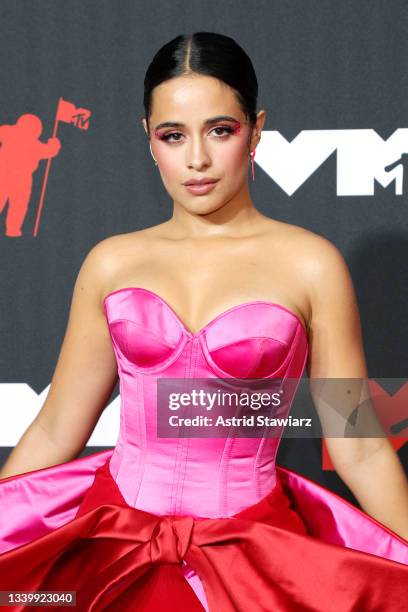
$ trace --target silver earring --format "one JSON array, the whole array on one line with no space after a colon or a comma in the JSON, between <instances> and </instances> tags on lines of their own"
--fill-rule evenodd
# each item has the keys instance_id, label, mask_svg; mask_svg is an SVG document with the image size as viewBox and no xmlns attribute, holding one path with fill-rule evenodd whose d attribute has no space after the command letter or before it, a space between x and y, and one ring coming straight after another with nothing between
<instances>
[{"instance_id":1,"label":"silver earring","mask_svg":"<svg viewBox=\"0 0 408 612\"><path fill-rule=\"evenodd\" d=\"M150 150L153 160L154 158L155 165L158 165L158 163L154 157L152 151L151 147L151 143L149 143Z\"/></svg>"}]
</instances>

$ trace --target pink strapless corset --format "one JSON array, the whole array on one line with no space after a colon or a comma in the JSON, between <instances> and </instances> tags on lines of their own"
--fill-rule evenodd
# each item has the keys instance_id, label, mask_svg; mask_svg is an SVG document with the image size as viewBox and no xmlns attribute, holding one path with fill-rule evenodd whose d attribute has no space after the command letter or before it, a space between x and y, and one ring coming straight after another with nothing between
<instances>
[{"instance_id":1,"label":"pink strapless corset","mask_svg":"<svg viewBox=\"0 0 408 612\"><path fill-rule=\"evenodd\" d=\"M105 312L117 361L120 384L121 407L119 436L110 461L110 471L128 505L159 515L172 514L212 518L231 516L257 502L271 491L276 482L275 459L281 437L239 438L161 438L157 436L157 378L241 378L245 379L300 378L304 370L308 349L307 334L299 318L284 306L267 301L255 300L235 306L218 315L197 333L190 332L170 306L156 294L144 288L128 287L111 292L104 300Z\"/></svg>"}]
</instances>

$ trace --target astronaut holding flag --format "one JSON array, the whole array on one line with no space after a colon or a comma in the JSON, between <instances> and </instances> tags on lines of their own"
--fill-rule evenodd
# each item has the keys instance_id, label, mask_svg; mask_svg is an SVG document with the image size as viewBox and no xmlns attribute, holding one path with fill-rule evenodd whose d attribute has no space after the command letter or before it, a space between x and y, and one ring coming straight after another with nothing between
<instances>
[{"instance_id":1,"label":"astronaut holding flag","mask_svg":"<svg viewBox=\"0 0 408 612\"><path fill-rule=\"evenodd\" d=\"M43 128L42 120L36 114L26 113L20 116L15 124L0 126L0 213L8 205L5 223L7 237L20 237L22 233L21 229L27 212L32 192L33 174L38 168L40 160L47 159L47 164L36 222L35 235L37 230L40 212L42 207L51 159L59 154L61 143L56 134L59 120L84 130L88 130L91 111L83 108L78 108L70 102L60 98L58 102L53 134L46 142L41 142L40 138Z\"/></svg>"}]
</instances>

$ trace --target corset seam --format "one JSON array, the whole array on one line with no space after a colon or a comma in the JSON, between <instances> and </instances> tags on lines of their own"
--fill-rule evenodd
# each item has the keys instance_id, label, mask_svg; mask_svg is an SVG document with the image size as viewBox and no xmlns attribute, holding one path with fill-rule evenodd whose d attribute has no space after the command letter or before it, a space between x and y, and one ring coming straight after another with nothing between
<instances>
[{"instance_id":1,"label":"corset seam","mask_svg":"<svg viewBox=\"0 0 408 612\"><path fill-rule=\"evenodd\" d=\"M268 426L265 424L262 433L262 438L253 464L255 485L258 498L259 498L266 494L262 486L261 477L260 464L266 442L269 438L264 435L265 431ZM288 372L289 372L298 347L297 341L300 330L298 326L290 349L287 358L285 358L285 362L290 361L286 364L285 373L282 379L282 386L288 377ZM275 452L272 460L274 467L274 474L276 480L276 454L279 444L275 444ZM290 409L298 386L299 382L298 382L291 396ZM273 440L278 440L277 437L273 437ZM280 441L282 434L278 437Z\"/></svg>"},{"instance_id":2,"label":"corset seam","mask_svg":"<svg viewBox=\"0 0 408 612\"><path fill-rule=\"evenodd\" d=\"M115 481L120 482L121 475L124 463L124 459L125 453L123 449L127 447L128 443L127 431L126 418L127 409L126 408L126 401L125 396L122 392L123 382L123 374L121 369L119 365L120 373L120 380L119 391L121 399L120 406L120 420L121 424L120 429L120 437L124 436L124 446L122 443L122 452L119 453L119 459L117 468L115 476ZM116 444L115 449L116 453L118 449Z\"/></svg>"},{"instance_id":3,"label":"corset seam","mask_svg":"<svg viewBox=\"0 0 408 612\"><path fill-rule=\"evenodd\" d=\"M231 438L229 437L225 439L225 444L222 453L220 462L219 467L220 472L218 482L218 497L219 501L218 508L218 512L219 516L227 516L227 503L228 493L227 489L228 477L228 464L230 460L230 454Z\"/></svg>"},{"instance_id":4,"label":"corset seam","mask_svg":"<svg viewBox=\"0 0 408 612\"><path fill-rule=\"evenodd\" d=\"M230 426L228 438L225 438L225 443L220 462L220 476L218 484L219 512L219 516L230 516L229 510L228 501L230 499L229 492L229 484L230 482L229 473L231 465L231 457L237 438L232 435L234 428ZM239 412L239 407L237 407L237 412Z\"/></svg>"},{"instance_id":5,"label":"corset seam","mask_svg":"<svg viewBox=\"0 0 408 612\"><path fill-rule=\"evenodd\" d=\"M122 392L123 378L119 361L117 361L118 365L119 387L120 404L119 425L119 434L111 457L109 461L109 466L112 476L117 480L121 470L122 463L123 463L124 449L127 445L127 436L125 418L124 396ZM113 463L116 463L116 469L112 472Z\"/></svg>"},{"instance_id":6,"label":"corset seam","mask_svg":"<svg viewBox=\"0 0 408 612\"><path fill-rule=\"evenodd\" d=\"M302 363L300 368L300 372L296 379L297 381L293 390L290 405L289 414L291 413L293 405L294 400L297 394L301 379L303 377L305 366L309 351L309 347L306 336L306 348ZM279 443L276 448L274 456L274 463L276 466L276 457L280 444L281 436L279 439Z\"/></svg>"},{"instance_id":7,"label":"corset seam","mask_svg":"<svg viewBox=\"0 0 408 612\"><path fill-rule=\"evenodd\" d=\"M183 464L182 462L183 468L181 472L181 483L179 487L178 495L176 500L178 504L177 509L177 513L180 513L182 507L182 503L184 486L187 470L187 466L189 453L189 449L191 441L190 435L185 438L185 443L183 449L184 453ZM197 341L192 339L191 345L192 347L190 364L189 381L193 378L195 378L196 367L198 358Z\"/></svg>"},{"instance_id":8,"label":"corset seam","mask_svg":"<svg viewBox=\"0 0 408 612\"><path fill-rule=\"evenodd\" d=\"M139 496L143 478L143 476L146 466L146 453L147 442L146 421L145 410L137 409L138 427L140 434L140 438L141 444L139 462L135 485L133 489L133 504L136 508ZM145 399L144 382L144 378L139 373L136 377L137 385L136 393L137 397L137 406L144 406Z\"/></svg>"},{"instance_id":9,"label":"corset seam","mask_svg":"<svg viewBox=\"0 0 408 612\"><path fill-rule=\"evenodd\" d=\"M180 454L182 457L183 445L183 439L181 436L177 436L177 443L174 462L172 484L171 488L170 501L170 513L174 514L176 513L177 503L178 486L180 467ZM191 349L188 357L185 361L184 368L184 375L182 380L187 380L187 373L189 370L191 359ZM185 341L183 344L183 349L187 342L192 342L184 335ZM183 414L184 417L184 411Z\"/></svg>"}]
</instances>

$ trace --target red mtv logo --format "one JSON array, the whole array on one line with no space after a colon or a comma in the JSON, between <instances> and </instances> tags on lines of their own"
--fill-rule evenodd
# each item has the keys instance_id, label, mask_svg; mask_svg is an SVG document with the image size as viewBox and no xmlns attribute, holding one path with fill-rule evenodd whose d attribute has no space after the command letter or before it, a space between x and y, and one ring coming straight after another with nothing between
<instances>
[{"instance_id":1,"label":"red mtv logo","mask_svg":"<svg viewBox=\"0 0 408 612\"><path fill-rule=\"evenodd\" d=\"M5 222L6 228L6 236L13 237L18 237L22 235L21 229L27 212L32 193L33 175L37 169L41 160L48 160L44 176L34 231L34 235L37 235L40 216L43 204L50 166L52 158L60 154L61 142L56 135L59 122L68 123L82 130L88 130L91 112L87 109L77 107L72 103L60 97L57 107L52 137L46 143L40 140L43 128L42 120L34 114L27 113L20 116L15 124L5 125L0 126L0 213L8 205Z\"/></svg>"}]
</instances>

